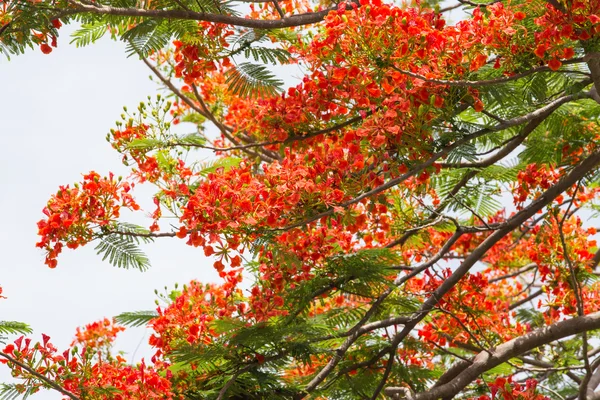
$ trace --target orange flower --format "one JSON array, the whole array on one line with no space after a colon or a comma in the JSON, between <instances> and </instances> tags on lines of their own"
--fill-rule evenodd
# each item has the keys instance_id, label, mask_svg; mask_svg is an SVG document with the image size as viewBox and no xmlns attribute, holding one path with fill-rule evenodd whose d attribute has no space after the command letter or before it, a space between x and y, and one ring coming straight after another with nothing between
<instances>
[{"instance_id":1,"label":"orange flower","mask_svg":"<svg viewBox=\"0 0 600 400\"><path fill-rule=\"evenodd\" d=\"M562 62L557 59L553 59L548 62L548 66L551 70L555 71L559 69L561 67L562 63Z\"/></svg>"},{"instance_id":2,"label":"orange flower","mask_svg":"<svg viewBox=\"0 0 600 400\"><path fill-rule=\"evenodd\" d=\"M40 45L40 47L41 51L45 54L48 54L52 52L53 48L46 43L44 43Z\"/></svg>"}]
</instances>

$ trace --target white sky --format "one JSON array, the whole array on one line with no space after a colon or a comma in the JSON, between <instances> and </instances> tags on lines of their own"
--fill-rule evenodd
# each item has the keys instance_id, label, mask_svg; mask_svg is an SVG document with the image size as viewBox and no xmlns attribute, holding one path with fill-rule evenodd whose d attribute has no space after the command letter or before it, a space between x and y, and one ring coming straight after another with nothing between
<instances>
[{"instance_id":1,"label":"white sky","mask_svg":"<svg viewBox=\"0 0 600 400\"><path fill-rule=\"evenodd\" d=\"M30 50L24 55L12 57L10 61L0 56L0 136L3 150L0 159L0 177L2 221L0 228L0 283L8 299L0 301L0 320L15 320L29 323L35 331L32 336L36 341L44 333L50 335L54 344L62 350L71 343L76 327L126 311L155 309L154 289L171 288L176 281L182 284L194 279L205 281L219 281L218 276L202 252L187 246L179 239L163 239L145 248L153 267L144 273L134 270L120 270L103 261L94 253L93 244L73 251L66 249L60 257L58 267L52 270L45 266L43 252L34 246L38 240L36 222L43 216L41 211L49 197L60 186L81 180L81 174L94 170L103 175L111 171L126 176L127 170L120 162L120 157L105 139L106 134L118 119L124 105L132 109L149 95L157 94L157 85L148 79L150 72L140 60L125 57L124 45L107 39L89 47L78 49L69 44L68 29L63 28L58 48L49 55ZM144 328L137 328L123 333L115 345L131 357L140 341L142 345L135 355L135 361L150 354ZM51 391L33 396L34 400L59 399L60 395ZM0 365L0 382L9 381L8 369Z\"/></svg>"},{"instance_id":2,"label":"white sky","mask_svg":"<svg viewBox=\"0 0 600 400\"><path fill-rule=\"evenodd\" d=\"M203 252L185 245L183 241L169 238L158 241L144 248L152 263L152 268L144 273L134 270L121 270L113 267L96 255L92 244L74 251L65 248L56 269L52 270L44 266L44 253L34 246L38 240L36 222L43 217L41 211L49 197L61 186L82 180L81 175L93 170L105 176L109 171L125 176L129 173L120 161L120 157L104 138L127 105L131 111L149 95L157 94L158 85L148 79L150 72L142 62L134 58L126 58L124 44L105 38L98 43L79 49L69 44L71 27L62 27L58 47L49 55L29 49L25 55L13 56L9 62L0 54L0 136L3 152L0 158L0 209L4 213L0 230L0 285L8 299L0 300L0 320L15 320L29 323L34 330L32 338L38 341L44 332L60 350L66 349L74 337L76 327L123 312L154 309L154 289L172 288L175 282L182 284L194 279L206 282L220 280ZM136 362L153 354L147 343L148 335L144 328L135 328L122 333L116 343L116 349L125 351L129 360ZM295 65L292 69L278 69L287 84L291 84L301 73ZM34 400L61 399L57 392L43 392L33 396ZM10 381L9 370L0 364L0 382ZM137 199L152 212L151 203L140 195ZM454 13L449 19L458 20L463 15Z\"/></svg>"}]
</instances>

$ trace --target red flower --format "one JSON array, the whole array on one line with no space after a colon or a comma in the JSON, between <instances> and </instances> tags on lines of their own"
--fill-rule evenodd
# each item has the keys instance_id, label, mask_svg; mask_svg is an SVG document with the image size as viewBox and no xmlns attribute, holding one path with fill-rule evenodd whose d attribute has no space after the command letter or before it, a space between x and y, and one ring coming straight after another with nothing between
<instances>
[{"instance_id":1,"label":"red flower","mask_svg":"<svg viewBox=\"0 0 600 400\"><path fill-rule=\"evenodd\" d=\"M45 54L48 54L52 52L53 48L46 43L44 43L40 45L40 47L41 51Z\"/></svg>"},{"instance_id":2,"label":"red flower","mask_svg":"<svg viewBox=\"0 0 600 400\"><path fill-rule=\"evenodd\" d=\"M575 53L573 48L572 47L568 47L563 50L563 58L567 59L571 59L573 57Z\"/></svg>"},{"instance_id":3,"label":"red flower","mask_svg":"<svg viewBox=\"0 0 600 400\"><path fill-rule=\"evenodd\" d=\"M534 54L540 58L544 58L545 56L546 48L544 45L540 45L535 49Z\"/></svg>"},{"instance_id":4,"label":"red flower","mask_svg":"<svg viewBox=\"0 0 600 400\"><path fill-rule=\"evenodd\" d=\"M548 66L551 70L555 71L559 69L561 67L562 63L562 62L557 59L553 59L548 62Z\"/></svg>"},{"instance_id":5,"label":"red flower","mask_svg":"<svg viewBox=\"0 0 600 400\"><path fill-rule=\"evenodd\" d=\"M484 105L482 101L478 99L477 99L474 104L473 107L476 112L480 112L483 111L484 107Z\"/></svg>"},{"instance_id":6,"label":"red flower","mask_svg":"<svg viewBox=\"0 0 600 400\"><path fill-rule=\"evenodd\" d=\"M8 344L3 350L3 352L10 355L11 354L12 354L15 348L16 347L12 344Z\"/></svg>"},{"instance_id":7,"label":"red flower","mask_svg":"<svg viewBox=\"0 0 600 400\"><path fill-rule=\"evenodd\" d=\"M518 20L524 20L522 19L526 18L526 14L520 11L514 14L514 18Z\"/></svg>"}]
</instances>

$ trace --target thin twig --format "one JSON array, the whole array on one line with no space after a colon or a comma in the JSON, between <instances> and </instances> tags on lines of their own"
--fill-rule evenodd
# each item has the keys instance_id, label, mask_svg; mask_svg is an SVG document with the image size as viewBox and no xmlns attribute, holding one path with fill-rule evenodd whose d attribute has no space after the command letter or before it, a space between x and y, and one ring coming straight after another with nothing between
<instances>
[{"instance_id":1,"label":"thin twig","mask_svg":"<svg viewBox=\"0 0 600 400\"><path fill-rule=\"evenodd\" d=\"M474 81L468 80L450 80L427 78L426 76L416 73L404 70L392 65L391 68L404 75L430 83L444 85L454 87L478 87L491 86L517 80L535 73L553 71L547 66L541 66L507 77L497 78L486 80L478 80ZM572 64L585 62L587 61L586 57L577 58L563 61L563 64Z\"/></svg>"},{"instance_id":2,"label":"thin twig","mask_svg":"<svg viewBox=\"0 0 600 400\"><path fill-rule=\"evenodd\" d=\"M488 280L488 283L492 283L506 279L514 277L529 271L538 267L536 263L530 263L514 272L496 277Z\"/></svg>"},{"instance_id":3,"label":"thin twig","mask_svg":"<svg viewBox=\"0 0 600 400\"><path fill-rule=\"evenodd\" d=\"M281 18L285 18L285 14L282 9L278 2L278 0L273 0L272 3L277 11L279 15Z\"/></svg>"},{"instance_id":4,"label":"thin twig","mask_svg":"<svg viewBox=\"0 0 600 400\"><path fill-rule=\"evenodd\" d=\"M429 159L417 165L407 172L395 178L352 199L337 205L303 220L286 226L281 228L274 228L269 231L287 231L294 228L306 225L327 216L333 215L337 208L346 208L363 200L396 186L431 166L439 159L448 155L451 151L460 146L486 134L503 130L542 118L545 118L562 105L568 102L584 98L589 98L590 94L587 92L568 95L559 98L538 109L527 114L517 117L491 128L485 128L465 136L431 156Z\"/></svg>"},{"instance_id":5,"label":"thin twig","mask_svg":"<svg viewBox=\"0 0 600 400\"><path fill-rule=\"evenodd\" d=\"M19 361L15 359L9 355L3 352L0 352L0 356L5 358L9 361L22 368L32 375L43 382L49 386L53 389L70 398L73 400L79 400L81 399L69 391L68 391L58 384L39 373L34 369Z\"/></svg>"}]
</instances>

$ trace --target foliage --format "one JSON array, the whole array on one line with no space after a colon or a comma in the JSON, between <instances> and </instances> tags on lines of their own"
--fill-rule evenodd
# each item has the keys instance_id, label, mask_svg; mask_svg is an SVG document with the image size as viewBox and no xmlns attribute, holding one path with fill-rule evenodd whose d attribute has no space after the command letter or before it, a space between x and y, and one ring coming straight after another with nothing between
<instances>
[{"instance_id":1,"label":"foliage","mask_svg":"<svg viewBox=\"0 0 600 400\"><path fill-rule=\"evenodd\" d=\"M61 353L44 334L40 343L23 336L5 345L0 357L20 383L2 387L0 398L26 397L45 387L71 399L417 399L599 399L600 259L595 221L600 175L600 0L461 1L454 7L430 0L401 5L374 0L340 2L296 0L265 2L194 0L0 0L0 47L6 55L22 54L28 47L51 54L63 24L81 24L71 40L78 46L89 46L105 35L127 42L127 54L142 59L169 94L142 102L134 112L126 111L106 138L132 172L126 179L89 172L79 184L63 186L49 200L38 225L39 248L46 252L46 265L56 268L60 252L96 242L96 250L114 266L144 270L151 265L139 246L159 238L174 237L203 250L223 280L218 283L191 282L159 296L157 310L128 312L78 328L73 344ZM130 365L112 346L122 326L150 328L151 361ZM148 229L121 221L121 211L140 212L132 193L142 183L156 187ZM31 333L25 324L0 321L0 334ZM468 18L449 25L445 15L458 8ZM200 163L197 149L213 150L215 159ZM303 74L295 84L281 78L282 71ZM173 134L176 123L192 127L190 135Z\"/></svg>"}]
</instances>

